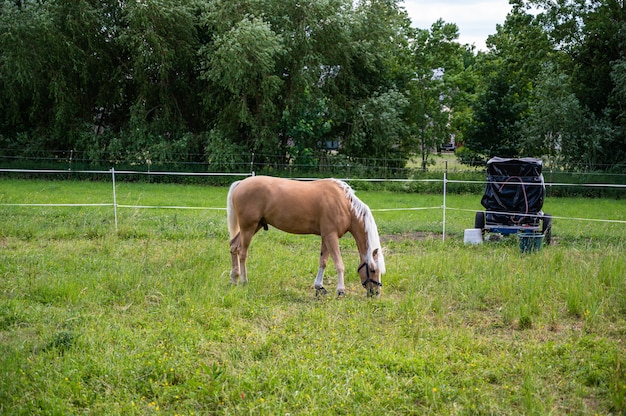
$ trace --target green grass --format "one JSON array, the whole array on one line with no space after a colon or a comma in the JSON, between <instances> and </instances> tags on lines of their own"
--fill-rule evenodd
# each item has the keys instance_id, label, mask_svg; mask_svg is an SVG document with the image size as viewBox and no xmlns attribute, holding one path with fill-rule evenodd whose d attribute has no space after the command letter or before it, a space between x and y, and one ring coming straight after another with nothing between
<instances>
[{"instance_id":1,"label":"green grass","mask_svg":"<svg viewBox=\"0 0 626 416\"><path fill-rule=\"evenodd\" d=\"M387 269L381 298L367 299L356 274L359 255L350 236L340 240L346 268L347 297L316 299L312 285L316 273L319 237L287 235L274 229L259 233L252 242L249 264L250 283L244 287L230 287L227 227L224 210L118 209L119 232L115 233L112 207L0 207L0 414L425 414L623 414L626 410L626 261L624 256L626 225L554 219L554 244L530 255L522 255L514 238L477 246L463 246L463 229L473 226L473 209L481 209L478 195L449 195L445 242L441 242L442 210L384 211L380 209L438 207L442 196L377 192L357 192L374 211L386 251ZM0 203L111 203L111 185L104 183L0 180ZM119 183L118 204L224 208L227 188ZM546 201L545 210L558 217L625 219L623 200L557 198ZM331 288L337 279L330 263L326 285Z\"/></svg>"}]
</instances>

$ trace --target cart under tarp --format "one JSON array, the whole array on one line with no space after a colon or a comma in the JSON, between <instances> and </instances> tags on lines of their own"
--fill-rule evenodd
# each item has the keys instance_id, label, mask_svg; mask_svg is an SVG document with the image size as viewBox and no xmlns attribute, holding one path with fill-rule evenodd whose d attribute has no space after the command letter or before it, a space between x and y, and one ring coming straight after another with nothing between
<instances>
[{"instance_id":1,"label":"cart under tarp","mask_svg":"<svg viewBox=\"0 0 626 416\"><path fill-rule=\"evenodd\" d=\"M550 244L551 236L551 216L542 212L546 191L542 170L542 160L534 158L507 158L493 157L487 163L487 180L484 194L480 202L486 211L476 213L475 228L479 228L486 232L499 233L505 235L520 232L529 232L540 233L544 235L546 244Z\"/></svg>"},{"instance_id":2,"label":"cart under tarp","mask_svg":"<svg viewBox=\"0 0 626 416\"><path fill-rule=\"evenodd\" d=\"M541 213L546 193L542 169L542 159L528 158L517 159L494 157L487 162L487 182L484 194L481 201L482 206L486 209L486 224L496 224L509 226L536 225L540 222L537 214Z\"/></svg>"}]
</instances>

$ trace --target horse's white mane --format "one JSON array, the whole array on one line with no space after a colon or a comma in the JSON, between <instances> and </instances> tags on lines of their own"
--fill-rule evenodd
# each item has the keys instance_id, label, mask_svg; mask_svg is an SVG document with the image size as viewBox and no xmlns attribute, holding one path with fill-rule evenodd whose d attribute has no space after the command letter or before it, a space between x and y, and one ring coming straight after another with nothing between
<instances>
[{"instance_id":1,"label":"horse's white mane","mask_svg":"<svg viewBox=\"0 0 626 416\"><path fill-rule=\"evenodd\" d=\"M346 197L351 203L351 207L356 217L363 221L365 230L367 237L367 262L374 262L373 255L373 251L378 248L378 267L381 274L385 273L386 268L378 231L374 218L369 207L356 196L354 190L346 183L337 179L333 179L344 191Z\"/></svg>"}]
</instances>

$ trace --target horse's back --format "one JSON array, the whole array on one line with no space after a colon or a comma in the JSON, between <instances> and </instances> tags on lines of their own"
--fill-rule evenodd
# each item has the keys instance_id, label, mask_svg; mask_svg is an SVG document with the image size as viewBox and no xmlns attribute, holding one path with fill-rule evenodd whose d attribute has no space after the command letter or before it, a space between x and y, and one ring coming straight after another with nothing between
<instances>
[{"instance_id":1,"label":"horse's back","mask_svg":"<svg viewBox=\"0 0 626 416\"><path fill-rule=\"evenodd\" d=\"M307 182L263 176L255 176L243 180L233 191L233 205L242 224L246 223L250 227L255 226L262 220L275 227L288 232L306 234L322 234L332 227L338 227L340 235L344 233L349 225L349 204L340 186L334 180L319 180Z\"/></svg>"}]
</instances>

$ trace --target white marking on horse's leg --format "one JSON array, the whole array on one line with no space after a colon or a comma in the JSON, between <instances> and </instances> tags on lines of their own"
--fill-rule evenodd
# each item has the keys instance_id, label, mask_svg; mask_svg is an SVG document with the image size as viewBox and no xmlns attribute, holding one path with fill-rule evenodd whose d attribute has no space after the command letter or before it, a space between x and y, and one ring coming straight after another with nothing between
<instances>
[{"instance_id":1,"label":"white marking on horse's leg","mask_svg":"<svg viewBox=\"0 0 626 416\"><path fill-rule=\"evenodd\" d=\"M325 268L319 267L314 285L315 289L321 289L323 286L323 280Z\"/></svg>"},{"instance_id":2,"label":"white marking on horse's leg","mask_svg":"<svg viewBox=\"0 0 626 416\"><path fill-rule=\"evenodd\" d=\"M329 252L324 243L324 240L322 239L320 255L318 273L317 271L316 279L314 284L314 288L318 290L323 289L323 281L325 270L328 260Z\"/></svg>"},{"instance_id":3,"label":"white marking on horse's leg","mask_svg":"<svg viewBox=\"0 0 626 416\"><path fill-rule=\"evenodd\" d=\"M345 295L344 275L343 269L341 272L337 270L338 275L337 294L338 296L342 296Z\"/></svg>"},{"instance_id":4,"label":"white marking on horse's leg","mask_svg":"<svg viewBox=\"0 0 626 416\"><path fill-rule=\"evenodd\" d=\"M240 278L240 282L244 285L248 283L246 261L247 263L248 250L252 237L254 233L241 232L241 242L239 254L240 269L241 271Z\"/></svg>"}]
</instances>

